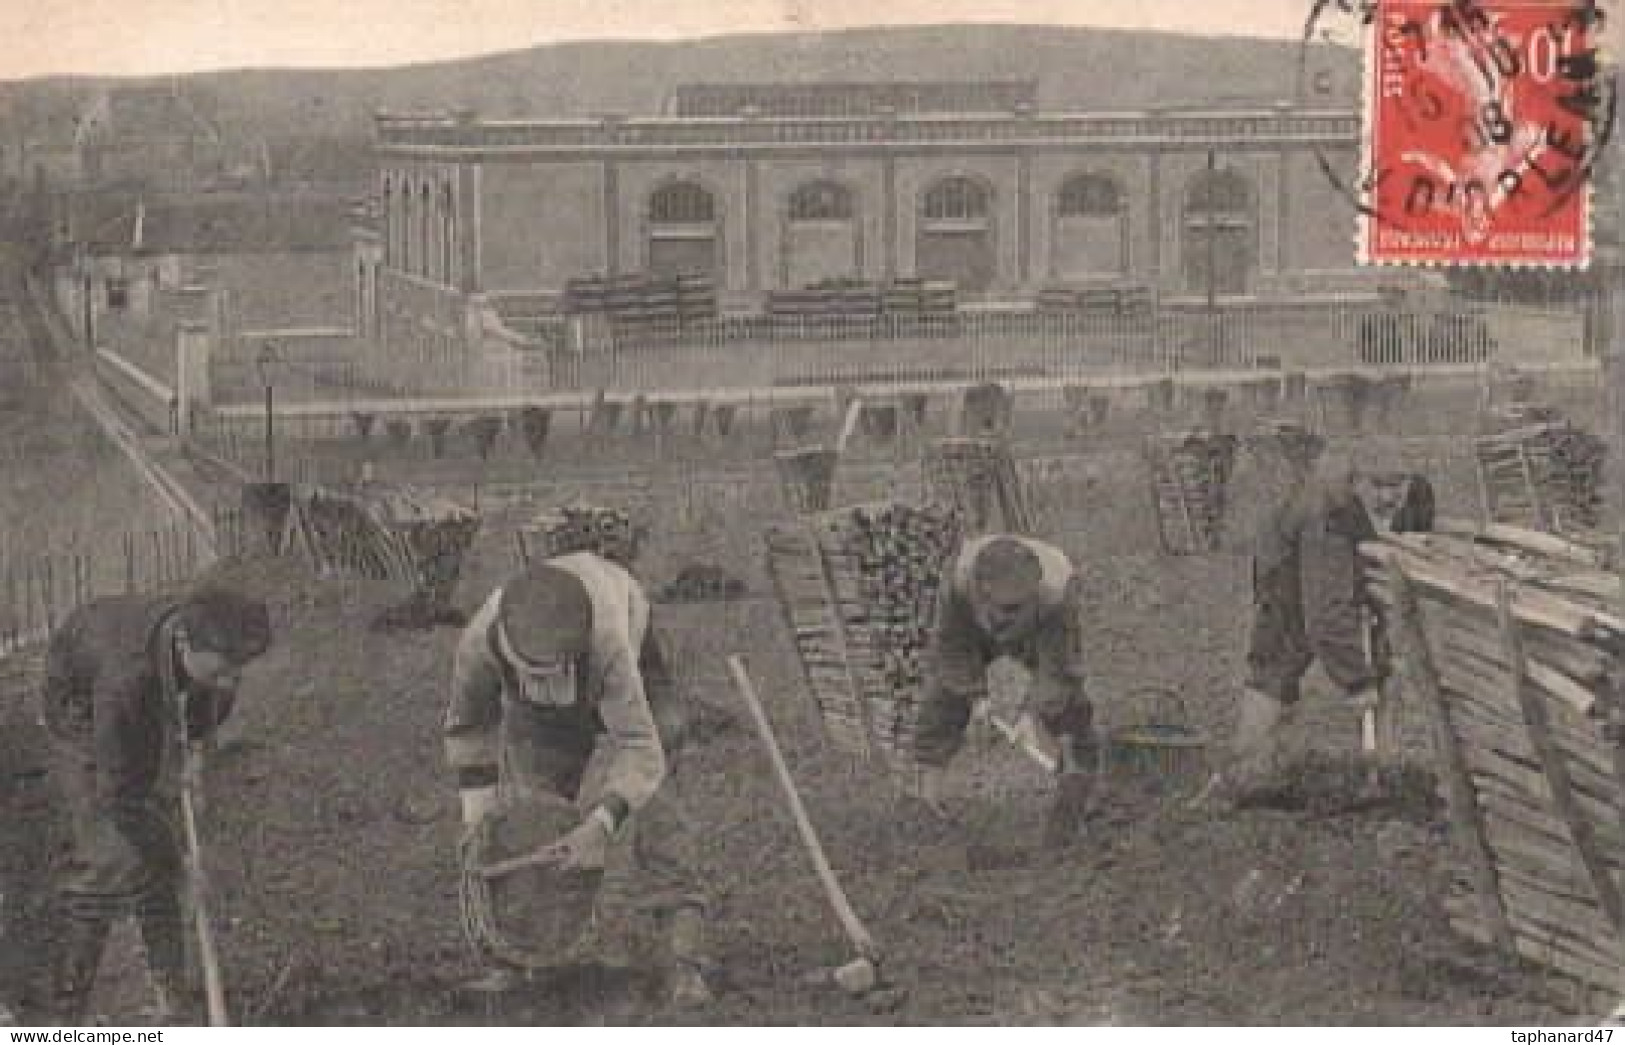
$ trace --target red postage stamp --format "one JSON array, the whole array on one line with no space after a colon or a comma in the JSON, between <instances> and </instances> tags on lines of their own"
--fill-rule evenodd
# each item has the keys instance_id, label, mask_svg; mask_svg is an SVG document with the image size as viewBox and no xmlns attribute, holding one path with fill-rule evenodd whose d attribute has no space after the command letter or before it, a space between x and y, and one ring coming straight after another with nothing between
<instances>
[{"instance_id":1,"label":"red postage stamp","mask_svg":"<svg viewBox=\"0 0 1625 1045\"><path fill-rule=\"evenodd\" d=\"M1613 84L1604 82L1596 41L1603 18L1595 0L1370 0L1366 9L1368 37L1358 228L1359 261L1366 264L1492 265L1584 268L1590 259L1591 173L1613 124Z\"/></svg>"}]
</instances>

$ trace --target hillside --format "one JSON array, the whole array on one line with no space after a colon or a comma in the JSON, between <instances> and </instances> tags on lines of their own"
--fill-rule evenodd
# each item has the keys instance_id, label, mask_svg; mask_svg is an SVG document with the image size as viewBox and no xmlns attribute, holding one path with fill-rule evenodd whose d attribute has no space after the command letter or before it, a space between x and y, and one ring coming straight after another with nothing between
<instances>
[{"instance_id":1,"label":"hillside","mask_svg":"<svg viewBox=\"0 0 1625 1045\"><path fill-rule=\"evenodd\" d=\"M1198 37L1130 31L1021 26L946 26L801 34L730 36L675 43L599 42L557 44L450 62L368 70L247 70L182 76L173 82L205 99L229 138L241 135L367 136L370 114L377 109L415 110L467 105L493 116L580 116L604 113L655 114L678 84L703 81L1038 79L1044 109L1117 109L1153 105L1237 104L1292 97L1301 52L1297 42ZM9 112L14 129L66 145L78 104L110 86L144 81L85 78L53 78L0 84L0 112ZM1355 98L1356 54L1329 51L1313 59L1333 72L1332 103Z\"/></svg>"}]
</instances>

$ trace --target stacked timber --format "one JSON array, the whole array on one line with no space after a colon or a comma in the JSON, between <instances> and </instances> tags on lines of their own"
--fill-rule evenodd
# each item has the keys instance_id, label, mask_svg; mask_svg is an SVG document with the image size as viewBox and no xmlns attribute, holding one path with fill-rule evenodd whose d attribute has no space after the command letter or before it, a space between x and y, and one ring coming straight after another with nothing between
<instances>
[{"instance_id":1,"label":"stacked timber","mask_svg":"<svg viewBox=\"0 0 1625 1045\"><path fill-rule=\"evenodd\" d=\"M1507 417L1511 425L1479 436L1474 443L1482 507L1488 520L1560 534L1580 534L1597 529L1601 518L1603 473L1607 449L1602 439L1564 419L1549 414L1535 418Z\"/></svg>"},{"instance_id":2,"label":"stacked timber","mask_svg":"<svg viewBox=\"0 0 1625 1045\"><path fill-rule=\"evenodd\" d=\"M1052 314L1079 314L1144 318L1150 316L1154 310L1154 302L1150 288L1142 285L1079 286L1064 284L1052 284L1040 290L1036 302L1038 312Z\"/></svg>"},{"instance_id":3,"label":"stacked timber","mask_svg":"<svg viewBox=\"0 0 1625 1045\"><path fill-rule=\"evenodd\" d=\"M525 564L584 551L592 552L624 566L630 565L635 560L641 536L628 513L618 508L577 503L543 513L518 530L520 560Z\"/></svg>"},{"instance_id":4,"label":"stacked timber","mask_svg":"<svg viewBox=\"0 0 1625 1045\"><path fill-rule=\"evenodd\" d=\"M877 320L883 317L902 319L953 313L958 305L955 283L900 279L882 283L846 278L823 279L800 288L770 291L766 299L766 312L771 318L802 321L833 320L840 321Z\"/></svg>"},{"instance_id":5,"label":"stacked timber","mask_svg":"<svg viewBox=\"0 0 1625 1045\"><path fill-rule=\"evenodd\" d=\"M564 313L572 315L604 315L617 325L673 324L714 318L717 314L717 296L714 281L704 274L656 275L645 272L610 276L600 275L576 277L567 281L562 303Z\"/></svg>"},{"instance_id":6,"label":"stacked timber","mask_svg":"<svg viewBox=\"0 0 1625 1045\"><path fill-rule=\"evenodd\" d=\"M964 532L968 535L992 532L1031 534L1036 528L1026 488L1008 444L1000 440L961 438L949 438L936 441L927 450L922 464L927 502L940 505L959 514Z\"/></svg>"},{"instance_id":7,"label":"stacked timber","mask_svg":"<svg viewBox=\"0 0 1625 1045\"><path fill-rule=\"evenodd\" d=\"M771 530L767 535L768 568L816 705L832 743L854 755L878 758L899 767L911 762L919 716L923 660L935 609L938 587L960 540L957 516L941 509L887 502L856 506L811 517L800 526Z\"/></svg>"},{"instance_id":8,"label":"stacked timber","mask_svg":"<svg viewBox=\"0 0 1625 1045\"><path fill-rule=\"evenodd\" d=\"M1479 532L1464 524L1441 520L1436 534L1390 534L1365 546L1369 591L1382 611L1407 696L1430 713L1441 783L1452 817L1457 882L1446 902L1452 925L1464 935L1546 965L1595 988L1618 990L1625 923L1616 875L1624 864L1625 752L1616 742L1622 717L1616 686L1625 645L1625 621L1617 613L1619 577L1603 568L1602 554L1549 535L1494 524Z\"/></svg>"},{"instance_id":9,"label":"stacked timber","mask_svg":"<svg viewBox=\"0 0 1625 1045\"><path fill-rule=\"evenodd\" d=\"M333 490L315 487L297 489L291 498L289 525L313 567L321 574L348 573L371 579L404 581L412 588L405 607L386 612L386 616L407 622L430 621L449 611L452 594L481 521L476 513L445 498L410 488L369 482L353 490Z\"/></svg>"},{"instance_id":10,"label":"stacked timber","mask_svg":"<svg viewBox=\"0 0 1625 1045\"><path fill-rule=\"evenodd\" d=\"M1228 486L1234 467L1238 442L1235 436L1198 430L1150 437L1145 445L1145 457L1157 516L1159 537L1163 550L1170 554L1195 554L1220 548L1228 507Z\"/></svg>"}]
</instances>

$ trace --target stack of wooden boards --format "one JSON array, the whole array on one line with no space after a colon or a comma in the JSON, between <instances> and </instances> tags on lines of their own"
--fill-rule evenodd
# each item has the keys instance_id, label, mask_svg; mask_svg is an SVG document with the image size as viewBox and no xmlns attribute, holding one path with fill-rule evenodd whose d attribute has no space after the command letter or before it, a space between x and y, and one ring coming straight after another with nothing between
<instances>
[{"instance_id":1,"label":"stack of wooden boards","mask_svg":"<svg viewBox=\"0 0 1625 1045\"><path fill-rule=\"evenodd\" d=\"M938 589L961 540L958 517L947 509L881 501L810 516L795 525L770 529L766 535L767 565L810 690L832 744L851 755L879 760L899 768L911 765L919 716L923 657L935 611Z\"/></svg>"},{"instance_id":2,"label":"stack of wooden boards","mask_svg":"<svg viewBox=\"0 0 1625 1045\"><path fill-rule=\"evenodd\" d=\"M306 486L293 489L288 520L292 540L283 544L301 549L319 573L345 572L376 580L402 580L413 586L410 601L431 612L448 607L465 558L481 523L478 514L445 498L407 487L368 483L349 491Z\"/></svg>"},{"instance_id":3,"label":"stack of wooden boards","mask_svg":"<svg viewBox=\"0 0 1625 1045\"><path fill-rule=\"evenodd\" d=\"M927 450L923 463L926 498L929 503L939 504L959 514L967 535L996 531L1026 534L1034 533L1035 524L1026 489L1008 444L1000 440L963 438L949 438L936 441Z\"/></svg>"},{"instance_id":4,"label":"stack of wooden boards","mask_svg":"<svg viewBox=\"0 0 1625 1045\"><path fill-rule=\"evenodd\" d=\"M1595 530L1599 524L1606 446L1599 437L1577 426L1548 409L1531 412L1526 409L1502 413L1491 421L1494 429L1475 440L1477 472L1483 511L1487 520L1556 534L1576 535Z\"/></svg>"},{"instance_id":5,"label":"stack of wooden boards","mask_svg":"<svg viewBox=\"0 0 1625 1045\"><path fill-rule=\"evenodd\" d=\"M1435 534L1389 534L1365 546L1369 592L1381 607L1407 697L1430 712L1442 786L1451 811L1459 874L1447 904L1453 926L1470 937L1532 959L1599 989L1619 990L1624 925L1617 875L1625 861L1625 758L1607 725L1621 716L1616 681L1625 644L1625 620L1618 615L1620 581L1596 552L1545 534L1493 525L1478 533L1468 524L1441 521Z\"/></svg>"},{"instance_id":6,"label":"stack of wooden boards","mask_svg":"<svg viewBox=\"0 0 1625 1045\"><path fill-rule=\"evenodd\" d=\"M673 325L716 318L718 311L717 294L713 278L702 274L658 275L646 273L632 273L620 275L575 277L567 281L562 308L569 315L604 315L617 324L635 325L644 324Z\"/></svg>"},{"instance_id":7,"label":"stack of wooden boards","mask_svg":"<svg viewBox=\"0 0 1625 1045\"><path fill-rule=\"evenodd\" d=\"M853 279L829 279L798 289L772 291L767 295L766 309L769 316L778 319L816 320L821 319L850 320L872 320L884 317L912 317L952 314L957 307L956 284L916 279L900 279L882 283Z\"/></svg>"},{"instance_id":8,"label":"stack of wooden boards","mask_svg":"<svg viewBox=\"0 0 1625 1045\"><path fill-rule=\"evenodd\" d=\"M1222 540L1227 511L1228 486L1235 464L1238 441L1235 436L1200 430L1150 436L1145 445L1145 457L1154 500L1161 546L1167 554L1197 554L1218 549Z\"/></svg>"},{"instance_id":9,"label":"stack of wooden boards","mask_svg":"<svg viewBox=\"0 0 1625 1045\"><path fill-rule=\"evenodd\" d=\"M1119 286L1075 286L1063 284L1054 284L1042 288L1037 297L1037 309L1043 313L1063 313L1119 316L1149 319L1153 315L1155 303L1151 288L1143 285Z\"/></svg>"},{"instance_id":10,"label":"stack of wooden boards","mask_svg":"<svg viewBox=\"0 0 1625 1045\"><path fill-rule=\"evenodd\" d=\"M582 504L572 504L543 513L519 529L517 535L519 556L522 563L527 564L578 552L589 551L623 565L629 565L636 557L641 535L628 513L619 508Z\"/></svg>"}]
</instances>

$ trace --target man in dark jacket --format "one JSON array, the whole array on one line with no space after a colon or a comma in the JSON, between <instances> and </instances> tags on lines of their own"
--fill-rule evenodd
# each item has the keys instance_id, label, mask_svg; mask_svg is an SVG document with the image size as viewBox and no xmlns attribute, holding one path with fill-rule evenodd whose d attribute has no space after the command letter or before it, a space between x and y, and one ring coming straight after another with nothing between
<instances>
[{"instance_id":1,"label":"man in dark jacket","mask_svg":"<svg viewBox=\"0 0 1625 1045\"><path fill-rule=\"evenodd\" d=\"M1247 655L1247 680L1240 699L1229 768L1215 783L1218 791L1235 800L1264 789L1277 768L1279 737L1284 720L1300 699L1300 683L1315 661L1358 711L1380 706L1382 677L1367 649L1367 617L1359 545L1378 535L1356 487L1359 477L1353 458L1345 452L1325 452L1316 436L1284 456L1293 475L1285 498L1266 520L1259 533L1253 565L1254 614Z\"/></svg>"},{"instance_id":2,"label":"man in dark jacket","mask_svg":"<svg viewBox=\"0 0 1625 1045\"><path fill-rule=\"evenodd\" d=\"M177 597L133 596L102 600L77 608L53 635L47 651L41 713L52 750L52 776L69 822L70 850L56 877L60 907L51 1002L58 1023L81 1023L113 919L131 915L137 917L157 996L157 1017L166 1021L194 999L187 968L181 897L183 864L176 826L175 782L189 747L207 739L231 711L243 667L269 647L271 635L267 606L228 589L208 585Z\"/></svg>"}]
</instances>

